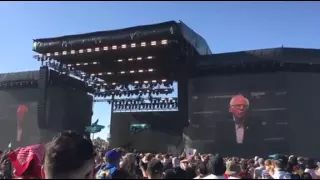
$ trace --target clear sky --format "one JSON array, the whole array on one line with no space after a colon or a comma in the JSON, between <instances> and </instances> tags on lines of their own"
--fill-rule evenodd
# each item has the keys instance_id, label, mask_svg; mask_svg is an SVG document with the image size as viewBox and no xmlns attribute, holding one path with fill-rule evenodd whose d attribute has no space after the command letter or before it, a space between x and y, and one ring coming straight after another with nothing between
<instances>
[{"instance_id":1,"label":"clear sky","mask_svg":"<svg viewBox=\"0 0 320 180\"><path fill-rule=\"evenodd\" d=\"M103 30L110 30L139 25L157 23L170 20L181 20L206 39L213 53L255 49L279 47L283 46L287 47L320 48L320 2L174 2L169 2L0 2L0 44L1 60L0 73L16 71L35 70L39 68L39 64L32 57L32 39L57 36ZM93 120L99 118L102 124L107 126L110 121L110 106L106 103L95 103L94 108L94 115ZM109 130L107 129L97 135L106 139Z\"/></svg>"}]
</instances>

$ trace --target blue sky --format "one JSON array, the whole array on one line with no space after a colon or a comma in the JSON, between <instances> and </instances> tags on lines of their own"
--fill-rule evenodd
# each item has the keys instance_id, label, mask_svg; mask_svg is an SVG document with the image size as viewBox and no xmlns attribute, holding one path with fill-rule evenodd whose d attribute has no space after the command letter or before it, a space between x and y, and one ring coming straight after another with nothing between
<instances>
[{"instance_id":1,"label":"blue sky","mask_svg":"<svg viewBox=\"0 0 320 180\"><path fill-rule=\"evenodd\" d=\"M32 57L32 39L57 36L103 30L108 30L172 20L181 20L206 39L213 53L255 49L279 47L283 45L287 47L320 48L320 2L175 2L169 2L0 2L0 9L0 51L2 55L1 60L0 73L39 69L39 65ZM102 124L108 125L110 121L110 106L106 103L95 103L93 120L99 118ZM97 135L106 139L109 130L107 129Z\"/></svg>"}]
</instances>

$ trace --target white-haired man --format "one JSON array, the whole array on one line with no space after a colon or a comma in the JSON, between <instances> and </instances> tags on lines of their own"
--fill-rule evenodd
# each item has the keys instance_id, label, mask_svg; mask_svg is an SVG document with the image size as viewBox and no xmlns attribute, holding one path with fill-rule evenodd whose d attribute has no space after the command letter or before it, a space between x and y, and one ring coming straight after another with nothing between
<instances>
[{"instance_id":1,"label":"white-haired man","mask_svg":"<svg viewBox=\"0 0 320 180\"><path fill-rule=\"evenodd\" d=\"M261 137L261 132L262 122L257 118L253 118L248 116L249 104L249 100L242 95L235 95L230 101L229 108L229 112L233 115L226 120L222 120L216 124L216 131L217 143L228 145L237 144L257 144L262 141Z\"/></svg>"}]
</instances>

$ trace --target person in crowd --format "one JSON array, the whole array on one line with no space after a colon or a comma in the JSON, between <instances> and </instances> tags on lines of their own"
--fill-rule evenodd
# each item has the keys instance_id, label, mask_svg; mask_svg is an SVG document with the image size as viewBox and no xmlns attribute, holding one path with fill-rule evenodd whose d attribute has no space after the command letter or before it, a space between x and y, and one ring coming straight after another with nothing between
<instances>
[{"instance_id":1,"label":"person in crowd","mask_svg":"<svg viewBox=\"0 0 320 180\"><path fill-rule=\"evenodd\" d=\"M12 165L10 161L9 156L10 151L5 151L7 152L2 153L0 164L1 165L0 170L1 174L0 179L11 179L13 178L12 169L13 171L12 166Z\"/></svg>"},{"instance_id":2,"label":"person in crowd","mask_svg":"<svg viewBox=\"0 0 320 180\"><path fill-rule=\"evenodd\" d=\"M300 179L300 177L299 173L300 169L298 169L298 162L297 157L296 157L292 155L293 156L289 157L288 166L286 171L291 174L291 179Z\"/></svg>"},{"instance_id":3,"label":"person in crowd","mask_svg":"<svg viewBox=\"0 0 320 180\"><path fill-rule=\"evenodd\" d=\"M135 172L136 176L138 179L143 178L143 175L139 165L140 161L141 163L142 157L142 156L136 152L135 155Z\"/></svg>"},{"instance_id":4,"label":"person in crowd","mask_svg":"<svg viewBox=\"0 0 320 180\"><path fill-rule=\"evenodd\" d=\"M253 159L249 159L247 162L247 171L250 178L253 178L254 174L255 166L255 160Z\"/></svg>"},{"instance_id":5,"label":"person in crowd","mask_svg":"<svg viewBox=\"0 0 320 180\"><path fill-rule=\"evenodd\" d=\"M172 169L176 172L176 177L179 179L186 179L187 176L185 170L184 170L180 167L176 167Z\"/></svg>"},{"instance_id":6,"label":"person in crowd","mask_svg":"<svg viewBox=\"0 0 320 180\"><path fill-rule=\"evenodd\" d=\"M265 162L263 158L259 158L257 161L258 165L257 163L258 167L256 168L255 169L253 175L253 179L262 179L262 171L265 170L264 162Z\"/></svg>"},{"instance_id":7,"label":"person in crowd","mask_svg":"<svg viewBox=\"0 0 320 180\"><path fill-rule=\"evenodd\" d=\"M201 160L201 155L200 154L196 154L194 157L194 161L197 162L201 162L202 158Z\"/></svg>"},{"instance_id":8,"label":"person in crowd","mask_svg":"<svg viewBox=\"0 0 320 180\"><path fill-rule=\"evenodd\" d=\"M163 174L163 178L161 179L180 179L176 177L178 176L177 175L175 171L173 170L175 169L170 169L166 170Z\"/></svg>"},{"instance_id":9,"label":"person in crowd","mask_svg":"<svg viewBox=\"0 0 320 180\"><path fill-rule=\"evenodd\" d=\"M300 167L300 169L303 169L303 171L306 169L305 160L303 157L298 157L298 163Z\"/></svg>"},{"instance_id":10,"label":"person in crowd","mask_svg":"<svg viewBox=\"0 0 320 180\"><path fill-rule=\"evenodd\" d=\"M164 160L163 159L163 158L162 154L158 154L154 157L160 161Z\"/></svg>"},{"instance_id":11,"label":"person in crowd","mask_svg":"<svg viewBox=\"0 0 320 180\"><path fill-rule=\"evenodd\" d=\"M15 179L39 179L43 176L42 175L41 171L44 160L45 148L43 144L36 144L38 145L34 145L21 148L17 148L16 150L10 152L8 156L14 170L14 174L13 175Z\"/></svg>"},{"instance_id":12,"label":"person in crowd","mask_svg":"<svg viewBox=\"0 0 320 180\"><path fill-rule=\"evenodd\" d=\"M111 179L135 179L131 177L130 177L127 172L120 169L116 169L113 174L112 173Z\"/></svg>"},{"instance_id":13,"label":"person in crowd","mask_svg":"<svg viewBox=\"0 0 320 180\"><path fill-rule=\"evenodd\" d=\"M227 160L226 166L226 170L225 174L228 175L228 179L241 179L240 174L241 170L240 165L239 165L234 162L229 160L228 162Z\"/></svg>"},{"instance_id":14,"label":"person in crowd","mask_svg":"<svg viewBox=\"0 0 320 180\"><path fill-rule=\"evenodd\" d=\"M116 150L109 150L105 155L106 161L106 165L100 169L97 173L96 178L99 179L111 179L115 171L120 168L120 163L121 153Z\"/></svg>"},{"instance_id":15,"label":"person in crowd","mask_svg":"<svg viewBox=\"0 0 320 180\"><path fill-rule=\"evenodd\" d=\"M246 160L241 160L239 164L240 164L241 171L240 174L241 179L251 179L252 177L249 172L249 170L248 165Z\"/></svg>"},{"instance_id":16,"label":"person in crowd","mask_svg":"<svg viewBox=\"0 0 320 180\"><path fill-rule=\"evenodd\" d=\"M316 162L314 159L308 159L305 171L303 172L308 173L311 175L312 179L317 179L316 170L317 167Z\"/></svg>"},{"instance_id":17,"label":"person in crowd","mask_svg":"<svg viewBox=\"0 0 320 180\"><path fill-rule=\"evenodd\" d=\"M196 171L196 173L197 177L193 179L201 179L207 175L208 173L207 169L206 164L202 163L198 163L195 169Z\"/></svg>"},{"instance_id":18,"label":"person in crowd","mask_svg":"<svg viewBox=\"0 0 320 180\"><path fill-rule=\"evenodd\" d=\"M224 176L224 174L226 170L226 166L225 166L223 158L219 155L216 155L208 162L207 167L209 175L203 178L204 179L227 179Z\"/></svg>"},{"instance_id":19,"label":"person in crowd","mask_svg":"<svg viewBox=\"0 0 320 180\"><path fill-rule=\"evenodd\" d=\"M279 154L275 154L277 155L271 156L273 159L272 163L274 167L274 170L272 171L270 171L270 175L271 175L273 179L291 179L291 177L290 173L286 172L286 171L288 164L288 159L285 155Z\"/></svg>"},{"instance_id":20,"label":"person in crowd","mask_svg":"<svg viewBox=\"0 0 320 180\"><path fill-rule=\"evenodd\" d=\"M190 159L184 159L180 161L180 165L181 169L185 170L184 171L188 168Z\"/></svg>"},{"instance_id":21,"label":"person in crowd","mask_svg":"<svg viewBox=\"0 0 320 180\"><path fill-rule=\"evenodd\" d=\"M207 164L210 158L210 155L201 155L201 161L205 164Z\"/></svg>"},{"instance_id":22,"label":"person in crowd","mask_svg":"<svg viewBox=\"0 0 320 180\"><path fill-rule=\"evenodd\" d=\"M301 179L313 179L312 175L309 173L304 173L301 175Z\"/></svg>"},{"instance_id":23,"label":"person in crowd","mask_svg":"<svg viewBox=\"0 0 320 180\"><path fill-rule=\"evenodd\" d=\"M264 179L272 179L272 178L269 172L271 171L272 172L274 168L272 164L272 161L268 159L264 161L265 170L262 171L261 178Z\"/></svg>"},{"instance_id":24,"label":"person in crowd","mask_svg":"<svg viewBox=\"0 0 320 180\"><path fill-rule=\"evenodd\" d=\"M256 156L254 158L254 165L257 167L259 167L259 163L258 162L259 158L260 157Z\"/></svg>"},{"instance_id":25,"label":"person in crowd","mask_svg":"<svg viewBox=\"0 0 320 180\"><path fill-rule=\"evenodd\" d=\"M151 153L147 153L141 160L139 163L140 171L141 169L142 175L145 179L146 178L148 177L147 172L148 163L153 159L153 155Z\"/></svg>"},{"instance_id":26,"label":"person in crowd","mask_svg":"<svg viewBox=\"0 0 320 180\"><path fill-rule=\"evenodd\" d=\"M95 169L95 174L103 167L106 165L105 159L104 155L106 154L101 151L98 151L98 153L95 159L95 166L96 164Z\"/></svg>"},{"instance_id":27,"label":"person in crowd","mask_svg":"<svg viewBox=\"0 0 320 180\"><path fill-rule=\"evenodd\" d=\"M152 159L148 164L147 169L147 175L148 179L161 179L163 174L163 165L160 161L156 159Z\"/></svg>"},{"instance_id":28,"label":"person in crowd","mask_svg":"<svg viewBox=\"0 0 320 180\"><path fill-rule=\"evenodd\" d=\"M318 167L316 171L316 176L317 174L318 179L320 179L320 162L318 162L317 165Z\"/></svg>"},{"instance_id":29,"label":"person in crowd","mask_svg":"<svg viewBox=\"0 0 320 180\"><path fill-rule=\"evenodd\" d=\"M47 179L90 179L94 178L95 164L95 158L96 154L91 141L88 137L81 135L78 133L70 131L66 131L68 132L61 133L50 142L46 145L45 156L44 169L43 176Z\"/></svg>"},{"instance_id":30,"label":"person in crowd","mask_svg":"<svg viewBox=\"0 0 320 180\"><path fill-rule=\"evenodd\" d=\"M167 154L166 153L163 157L162 164L163 162L164 167L164 171L168 169L172 169L173 167L172 161L169 155Z\"/></svg>"},{"instance_id":31,"label":"person in crowd","mask_svg":"<svg viewBox=\"0 0 320 180\"><path fill-rule=\"evenodd\" d=\"M119 169L124 171L128 173L130 172L130 163L129 159L125 158L123 159L122 160L119 165Z\"/></svg>"},{"instance_id":32,"label":"person in crowd","mask_svg":"<svg viewBox=\"0 0 320 180\"><path fill-rule=\"evenodd\" d=\"M178 167L180 167L180 159L176 157L172 158L172 164L173 168Z\"/></svg>"},{"instance_id":33,"label":"person in crowd","mask_svg":"<svg viewBox=\"0 0 320 180\"><path fill-rule=\"evenodd\" d=\"M193 179L197 176L195 171L195 167L191 164L186 168L185 173L185 178L188 179Z\"/></svg>"},{"instance_id":34,"label":"person in crowd","mask_svg":"<svg viewBox=\"0 0 320 180\"><path fill-rule=\"evenodd\" d=\"M129 161L128 162L128 172L131 176L135 177L136 175L136 167L135 162L136 158L134 154L132 153L128 153L124 156L123 160Z\"/></svg>"},{"instance_id":35,"label":"person in crowd","mask_svg":"<svg viewBox=\"0 0 320 180\"><path fill-rule=\"evenodd\" d=\"M294 172L299 175L299 178L304 172L306 167L305 164L304 158L300 157L297 158L293 156L292 158L291 158L293 162L291 162L292 163L297 164L294 167ZM289 159L289 164L290 162L290 161ZM290 166L290 164L288 165Z\"/></svg>"}]
</instances>

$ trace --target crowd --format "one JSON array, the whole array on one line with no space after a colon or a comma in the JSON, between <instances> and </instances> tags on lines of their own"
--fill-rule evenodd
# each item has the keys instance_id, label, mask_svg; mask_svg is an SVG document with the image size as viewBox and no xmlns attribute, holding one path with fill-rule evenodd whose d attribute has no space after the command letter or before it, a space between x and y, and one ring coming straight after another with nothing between
<instances>
[{"instance_id":1,"label":"crowd","mask_svg":"<svg viewBox=\"0 0 320 180\"><path fill-rule=\"evenodd\" d=\"M252 159L244 159L236 157L223 157L218 154L208 154L204 155L196 154L187 157L184 153L178 157L168 154L159 154L128 152L121 148L108 150L107 152L97 151L90 139L75 132L66 132L60 134L47 144L40 144L3 152L1 159L1 179L40 179L44 178L49 179L320 179L319 166L314 159L310 159L299 157L278 154L271 156L267 159L256 157Z\"/></svg>"}]
</instances>

